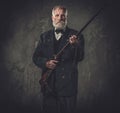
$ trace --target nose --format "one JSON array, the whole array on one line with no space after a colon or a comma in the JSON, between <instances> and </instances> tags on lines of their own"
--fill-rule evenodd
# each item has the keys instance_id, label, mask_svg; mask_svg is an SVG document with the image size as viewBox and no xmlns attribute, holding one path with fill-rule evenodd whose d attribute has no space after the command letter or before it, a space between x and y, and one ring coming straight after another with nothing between
<instances>
[{"instance_id":1,"label":"nose","mask_svg":"<svg viewBox=\"0 0 120 113\"><path fill-rule=\"evenodd\" d=\"M62 19L62 15L59 15L58 18L60 21Z\"/></svg>"}]
</instances>

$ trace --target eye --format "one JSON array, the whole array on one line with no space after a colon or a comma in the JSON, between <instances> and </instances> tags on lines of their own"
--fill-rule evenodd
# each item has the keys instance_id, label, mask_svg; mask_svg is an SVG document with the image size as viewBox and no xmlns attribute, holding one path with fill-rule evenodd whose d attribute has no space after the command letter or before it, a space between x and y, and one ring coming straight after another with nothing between
<instances>
[{"instance_id":1,"label":"eye","mask_svg":"<svg viewBox=\"0 0 120 113\"><path fill-rule=\"evenodd\" d=\"M61 15L62 18L65 18L65 15Z\"/></svg>"},{"instance_id":2,"label":"eye","mask_svg":"<svg viewBox=\"0 0 120 113\"><path fill-rule=\"evenodd\" d=\"M58 17L59 15L60 14L56 14L55 17Z\"/></svg>"}]
</instances>

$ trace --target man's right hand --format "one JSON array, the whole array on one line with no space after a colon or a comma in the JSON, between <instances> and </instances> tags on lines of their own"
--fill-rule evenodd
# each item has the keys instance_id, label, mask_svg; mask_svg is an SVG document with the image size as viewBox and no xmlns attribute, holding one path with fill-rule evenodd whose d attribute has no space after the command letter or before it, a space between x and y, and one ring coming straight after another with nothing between
<instances>
[{"instance_id":1,"label":"man's right hand","mask_svg":"<svg viewBox=\"0 0 120 113\"><path fill-rule=\"evenodd\" d=\"M46 67L50 69L53 69L57 66L55 65L59 62L56 60L50 60L46 62Z\"/></svg>"}]
</instances>

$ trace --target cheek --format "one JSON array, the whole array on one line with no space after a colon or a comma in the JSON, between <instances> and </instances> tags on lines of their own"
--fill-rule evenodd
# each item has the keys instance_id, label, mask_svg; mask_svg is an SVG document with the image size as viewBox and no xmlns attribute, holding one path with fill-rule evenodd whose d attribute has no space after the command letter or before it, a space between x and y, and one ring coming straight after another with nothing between
<instances>
[{"instance_id":1,"label":"cheek","mask_svg":"<svg viewBox=\"0 0 120 113\"><path fill-rule=\"evenodd\" d=\"M64 17L61 19L65 21L67 19Z\"/></svg>"},{"instance_id":2,"label":"cheek","mask_svg":"<svg viewBox=\"0 0 120 113\"><path fill-rule=\"evenodd\" d=\"M56 18L52 17L52 21L55 21L55 19Z\"/></svg>"},{"instance_id":3,"label":"cheek","mask_svg":"<svg viewBox=\"0 0 120 113\"><path fill-rule=\"evenodd\" d=\"M52 21L56 21L56 20L53 16Z\"/></svg>"}]
</instances>

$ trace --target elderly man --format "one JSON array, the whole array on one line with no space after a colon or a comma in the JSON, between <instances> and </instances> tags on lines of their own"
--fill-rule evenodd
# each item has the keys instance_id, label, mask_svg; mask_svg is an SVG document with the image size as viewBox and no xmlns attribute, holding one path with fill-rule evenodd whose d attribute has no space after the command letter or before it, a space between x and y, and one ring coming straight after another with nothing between
<instances>
[{"instance_id":1,"label":"elderly man","mask_svg":"<svg viewBox=\"0 0 120 113\"><path fill-rule=\"evenodd\" d=\"M76 30L72 29L67 26L67 18L68 12L66 8L62 6L55 6L52 10L52 19L53 29L50 30L41 34L39 43L33 55L33 61L36 65L42 69L42 75L48 70L52 70L52 72L48 78L47 79L47 85L44 86L44 90L42 91L43 95L43 113L74 113L76 108L77 93L78 79L78 72L77 65L78 67L78 62L82 60L84 55L84 40L82 34L78 37L76 36L77 32ZM53 58L53 55L57 54L64 46L64 45L69 42L69 44L64 50L58 59Z\"/></svg>"}]
</instances>

